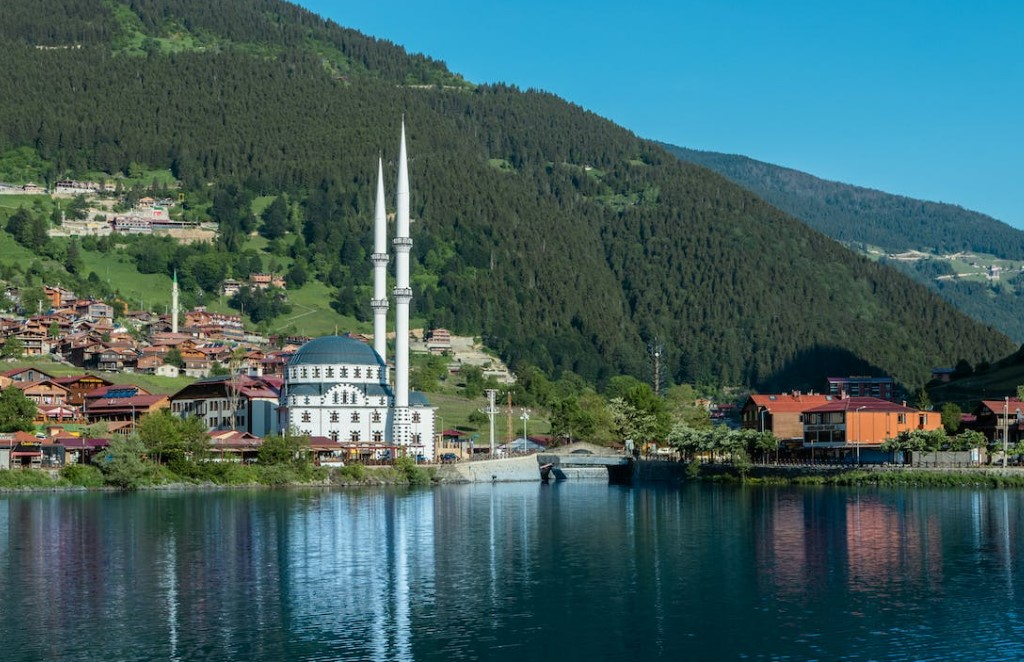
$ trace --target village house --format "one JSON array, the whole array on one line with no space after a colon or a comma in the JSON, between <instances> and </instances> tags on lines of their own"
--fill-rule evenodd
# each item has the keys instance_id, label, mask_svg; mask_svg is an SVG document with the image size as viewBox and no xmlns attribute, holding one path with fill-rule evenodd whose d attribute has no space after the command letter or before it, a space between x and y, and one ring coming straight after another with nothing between
<instances>
[{"instance_id":1,"label":"village house","mask_svg":"<svg viewBox=\"0 0 1024 662\"><path fill-rule=\"evenodd\" d=\"M83 374L79 375L52 378L51 381L62 386L68 390L69 394L67 398L67 403L71 406L79 408L84 404L86 395L91 392L103 387L112 386L112 382L99 376L90 374Z\"/></svg>"},{"instance_id":2,"label":"village house","mask_svg":"<svg viewBox=\"0 0 1024 662\"><path fill-rule=\"evenodd\" d=\"M49 379L32 382L16 382L9 388L16 388L22 391L27 399L31 400L38 410L34 420L37 423L45 423L52 420L61 421L74 419L77 415L77 410L68 404L69 390L63 386Z\"/></svg>"},{"instance_id":3,"label":"village house","mask_svg":"<svg viewBox=\"0 0 1024 662\"><path fill-rule=\"evenodd\" d=\"M837 397L843 395L853 397L872 397L895 402L895 383L892 377L851 376L849 377L827 377L828 394Z\"/></svg>"},{"instance_id":4,"label":"village house","mask_svg":"<svg viewBox=\"0 0 1024 662\"><path fill-rule=\"evenodd\" d=\"M991 442L1002 442L1005 434L1007 443L1012 446L1024 439L1024 403L1020 399L1007 397L1002 399L981 401L972 413L975 419L967 424L971 429L979 431Z\"/></svg>"},{"instance_id":5,"label":"village house","mask_svg":"<svg viewBox=\"0 0 1024 662\"><path fill-rule=\"evenodd\" d=\"M791 393L779 394L754 394L748 398L741 411L741 426L745 429L770 432L785 446L792 448L802 447L804 438L803 411L826 404L833 400L833 396L795 391Z\"/></svg>"},{"instance_id":6,"label":"village house","mask_svg":"<svg viewBox=\"0 0 1024 662\"><path fill-rule=\"evenodd\" d=\"M276 378L261 378L238 375L205 378L184 387L170 397L171 411L180 417L197 416L203 419L209 431L237 429L262 437L275 431L282 379Z\"/></svg>"},{"instance_id":7,"label":"village house","mask_svg":"<svg viewBox=\"0 0 1024 662\"><path fill-rule=\"evenodd\" d=\"M106 423L110 432L123 435L133 432L139 419L146 415L169 407L169 398L165 395L154 395L136 385L120 384L100 388L86 394L84 414L88 424Z\"/></svg>"},{"instance_id":8,"label":"village house","mask_svg":"<svg viewBox=\"0 0 1024 662\"><path fill-rule=\"evenodd\" d=\"M838 458L847 457L855 453L862 459L863 449L876 450L888 439L893 439L905 432L939 430L942 426L940 412L920 410L878 398L860 396L834 399L826 404L803 410L804 447L812 451L824 451L823 455Z\"/></svg>"}]
</instances>

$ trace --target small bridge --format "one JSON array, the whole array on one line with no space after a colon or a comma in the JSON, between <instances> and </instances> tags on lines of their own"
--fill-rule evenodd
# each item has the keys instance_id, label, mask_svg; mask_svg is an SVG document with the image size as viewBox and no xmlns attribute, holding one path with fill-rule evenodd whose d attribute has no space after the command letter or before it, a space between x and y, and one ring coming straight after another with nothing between
<instances>
[{"instance_id":1,"label":"small bridge","mask_svg":"<svg viewBox=\"0 0 1024 662\"><path fill-rule=\"evenodd\" d=\"M571 477L588 477L593 470L605 468L610 481L615 482L629 482L632 476L632 458L622 453L617 453L607 448L582 442L578 442L551 451L537 454L537 459L542 480L547 480L553 477L557 480L565 480Z\"/></svg>"}]
</instances>

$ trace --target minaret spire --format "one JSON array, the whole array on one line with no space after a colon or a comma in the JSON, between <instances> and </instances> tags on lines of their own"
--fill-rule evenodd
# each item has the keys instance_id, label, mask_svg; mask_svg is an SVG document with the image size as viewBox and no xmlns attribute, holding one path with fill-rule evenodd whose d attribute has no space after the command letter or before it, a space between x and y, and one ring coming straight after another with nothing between
<instances>
[{"instance_id":1,"label":"minaret spire","mask_svg":"<svg viewBox=\"0 0 1024 662\"><path fill-rule=\"evenodd\" d=\"M179 294L179 288L176 275L176 270L173 271L172 292L171 317L172 333L178 333Z\"/></svg>"},{"instance_id":2,"label":"minaret spire","mask_svg":"<svg viewBox=\"0 0 1024 662\"><path fill-rule=\"evenodd\" d=\"M409 262L412 243L409 230L410 220L410 198L404 117L402 123L396 203L396 235L393 241L396 254L396 284L394 291L396 306L395 407L395 440L398 444L409 445L411 438L411 414L408 409L409 357L409 312L412 295L409 277Z\"/></svg>"},{"instance_id":3,"label":"minaret spire","mask_svg":"<svg viewBox=\"0 0 1024 662\"><path fill-rule=\"evenodd\" d=\"M386 268L388 261L386 230L386 209L382 157L378 158L378 182L376 196L374 223L374 251L371 257L374 275L373 297L371 301L374 323L374 348L386 365L386 341L387 313L389 305L386 292Z\"/></svg>"}]
</instances>

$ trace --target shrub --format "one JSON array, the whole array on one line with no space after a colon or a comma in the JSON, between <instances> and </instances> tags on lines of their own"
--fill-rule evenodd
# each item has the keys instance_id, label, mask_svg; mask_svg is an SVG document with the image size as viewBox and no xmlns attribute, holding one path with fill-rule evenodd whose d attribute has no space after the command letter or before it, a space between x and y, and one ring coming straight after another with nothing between
<instances>
[{"instance_id":1,"label":"shrub","mask_svg":"<svg viewBox=\"0 0 1024 662\"><path fill-rule=\"evenodd\" d=\"M418 466L412 457L404 456L397 459L395 463L395 467L404 477L407 482L411 485L420 485L429 484L431 480L430 473L423 468Z\"/></svg>"},{"instance_id":2,"label":"shrub","mask_svg":"<svg viewBox=\"0 0 1024 662\"><path fill-rule=\"evenodd\" d=\"M97 468L93 466L78 464L72 464L64 467L60 472L61 477L66 480L72 485L81 487L92 488L102 487L104 483L102 472Z\"/></svg>"}]
</instances>

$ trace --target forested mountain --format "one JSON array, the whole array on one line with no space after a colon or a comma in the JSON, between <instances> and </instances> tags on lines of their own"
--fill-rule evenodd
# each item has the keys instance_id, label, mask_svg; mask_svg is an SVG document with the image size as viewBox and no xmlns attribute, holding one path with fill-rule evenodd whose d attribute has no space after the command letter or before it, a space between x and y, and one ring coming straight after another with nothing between
<instances>
[{"instance_id":1,"label":"forested mountain","mask_svg":"<svg viewBox=\"0 0 1024 662\"><path fill-rule=\"evenodd\" d=\"M741 156L695 150L669 145L662 146L682 160L712 169L821 232L852 247L876 246L892 254L914 249L938 255L965 251L988 254L1007 260L1024 260L1024 232L988 216L953 205L923 201L818 178L809 174ZM890 262L893 266L934 290L964 313L1005 333L1018 342L1024 343L1024 319L1019 312L1024 304L1024 278L1018 275L1012 282L984 283L958 279L937 281L936 276L947 272L928 260L916 263Z\"/></svg>"},{"instance_id":2,"label":"forested mountain","mask_svg":"<svg viewBox=\"0 0 1024 662\"><path fill-rule=\"evenodd\" d=\"M1024 233L989 216L954 205L924 201L857 186L824 180L803 172L759 161L742 156L695 150L669 145L662 145L682 160L712 169L823 233L842 242L858 242L880 247L890 252L899 252L913 248L941 253L976 251L1007 259L1024 260Z\"/></svg>"},{"instance_id":3,"label":"forested mountain","mask_svg":"<svg viewBox=\"0 0 1024 662\"><path fill-rule=\"evenodd\" d=\"M662 148L552 95L505 86L471 86L436 62L326 22L292 5L266 0L89 0L50 2L7 0L0 23L0 154L29 147L40 159L40 176L49 180L97 171L127 173L135 164L170 168L190 197L205 199L221 230L216 248L230 258L242 237L259 225L242 203L255 195L286 195L295 212L272 231L270 250L285 251L349 302L369 300L373 181L378 150L394 159L400 118L407 118L411 163L415 306L419 315L461 333L479 334L510 362L532 363L553 374L568 369L596 382L620 372L646 377L648 343L659 337L673 380L821 389L824 373L888 372L909 385L923 384L932 366L997 359L1015 348L1006 337L974 322L899 273L859 257L706 168L681 163ZM173 253L155 262L166 271L180 266Z\"/></svg>"}]
</instances>

